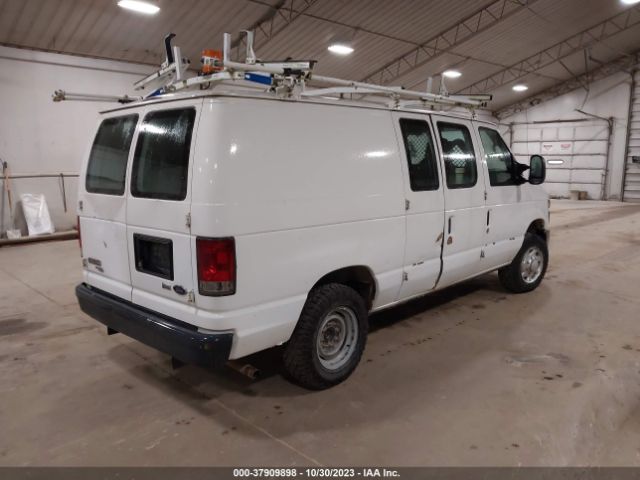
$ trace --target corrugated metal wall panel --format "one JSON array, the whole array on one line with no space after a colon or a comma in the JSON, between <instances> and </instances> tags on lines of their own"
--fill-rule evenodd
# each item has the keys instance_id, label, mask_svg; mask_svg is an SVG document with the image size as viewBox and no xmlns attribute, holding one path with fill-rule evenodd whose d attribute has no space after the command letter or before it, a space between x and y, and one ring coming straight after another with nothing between
<instances>
[{"instance_id":1,"label":"corrugated metal wall panel","mask_svg":"<svg viewBox=\"0 0 640 480\"><path fill-rule=\"evenodd\" d=\"M291 6L301 14L267 41L260 41L255 52L262 59L311 58L319 61L317 73L358 80L366 78L387 65L409 64L392 83L425 90L427 78L450 68L460 70L463 76L446 84L450 92L459 91L529 57L535 53L627 9L640 10L640 6L626 6L618 0L539 0L494 24L493 18L504 5L495 0L317 0L310 7L302 0L164 0L158 0L162 10L155 16L138 15L119 8L116 0L0 0L0 44L94 57L158 65L164 60L163 37L170 32L178 34L175 42L191 60L194 69L198 68L202 48L222 48L222 32L238 33L273 15L281 20L287 16ZM495 111L584 72L586 65L581 51L548 65L545 59L537 68L535 59L529 68L535 70L518 80L530 87L526 94L514 92L509 82L482 87L496 96L489 106ZM414 63L404 57L422 43L444 32L451 38L451 28L482 8L490 8L491 13L478 18L478 26L492 24L449 49L446 41L441 41L438 49L446 49L448 53L435 55L428 61ZM639 49L640 26L636 25L592 47L589 54L604 64L625 52L633 52ZM327 47L335 36L353 37L355 53L347 58L327 53ZM514 9L518 2L508 1L505 8ZM464 33L474 22L459 28ZM277 14L274 5L282 5L282 10Z\"/></svg>"},{"instance_id":2,"label":"corrugated metal wall panel","mask_svg":"<svg viewBox=\"0 0 640 480\"><path fill-rule=\"evenodd\" d=\"M624 192L624 201L640 203L640 71L635 73L631 113L628 142Z\"/></svg>"}]
</instances>

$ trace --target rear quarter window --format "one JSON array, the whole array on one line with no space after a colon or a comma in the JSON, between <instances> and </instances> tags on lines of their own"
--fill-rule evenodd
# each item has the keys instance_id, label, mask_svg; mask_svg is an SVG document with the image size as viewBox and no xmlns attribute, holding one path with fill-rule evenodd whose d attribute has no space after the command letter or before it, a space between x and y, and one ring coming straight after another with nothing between
<instances>
[{"instance_id":1,"label":"rear quarter window","mask_svg":"<svg viewBox=\"0 0 640 480\"><path fill-rule=\"evenodd\" d=\"M134 197L174 200L182 200L186 199L190 149L192 133L195 117L195 110L191 108L151 112L146 115L141 126L137 142L132 171L131 192Z\"/></svg>"},{"instance_id":2,"label":"rear quarter window","mask_svg":"<svg viewBox=\"0 0 640 480\"><path fill-rule=\"evenodd\" d=\"M124 195L127 163L130 147L139 115L130 115L105 119L100 125L91 149L87 170L85 187L87 192L93 193L115 195Z\"/></svg>"}]
</instances>

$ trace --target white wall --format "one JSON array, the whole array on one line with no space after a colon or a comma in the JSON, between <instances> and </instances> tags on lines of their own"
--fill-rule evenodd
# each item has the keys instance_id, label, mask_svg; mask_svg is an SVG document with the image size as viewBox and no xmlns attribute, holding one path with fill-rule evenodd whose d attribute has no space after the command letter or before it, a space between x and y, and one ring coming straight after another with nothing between
<instances>
[{"instance_id":1,"label":"white wall","mask_svg":"<svg viewBox=\"0 0 640 480\"><path fill-rule=\"evenodd\" d=\"M514 122L526 122L530 125L517 127L529 129L532 140L529 150L533 151L537 133L535 130L543 127L530 124L536 121L546 121L564 119L590 118L577 112L576 109L607 118L612 117L614 121L609 154L608 174L606 184L606 198L611 200L620 199L625 159L625 153L629 107L631 91L631 75L622 72L593 83L588 94L583 88L548 101L524 111L501 119L501 130L506 132L505 125ZM602 122L597 120L584 125L602 128ZM602 142L595 142L591 145L598 149L602 148ZM549 184L550 194L555 193ZM554 124L559 127L563 124ZM600 131L598 138L602 137Z\"/></svg>"},{"instance_id":2,"label":"white wall","mask_svg":"<svg viewBox=\"0 0 640 480\"><path fill-rule=\"evenodd\" d=\"M0 47L0 159L8 163L11 175L22 174L77 173L82 159L92 141L98 119L98 112L114 105L110 103L84 102L73 101L54 103L51 98L56 88L78 93L123 94L135 95L132 86L133 82L152 71L152 67L126 63ZM67 230L75 226L77 178L65 179L68 211L64 213L60 179L43 178L39 179L15 179L10 182L15 206L21 193L45 193L56 231ZM8 203L5 196L5 225L0 225L0 231L4 232L9 225ZM17 225L21 227L21 212L17 217Z\"/></svg>"}]
</instances>

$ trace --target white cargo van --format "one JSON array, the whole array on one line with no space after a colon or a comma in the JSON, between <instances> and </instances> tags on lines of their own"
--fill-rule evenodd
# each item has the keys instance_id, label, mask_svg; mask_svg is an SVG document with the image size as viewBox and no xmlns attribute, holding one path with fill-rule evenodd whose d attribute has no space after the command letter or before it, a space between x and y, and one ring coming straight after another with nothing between
<instances>
[{"instance_id":1,"label":"white cargo van","mask_svg":"<svg viewBox=\"0 0 640 480\"><path fill-rule=\"evenodd\" d=\"M108 326L109 333L122 332L182 361L210 367L282 344L285 371L293 381L312 389L326 388L347 378L356 367L365 348L368 314L496 269L506 290L525 293L539 286L548 265L548 197L539 185L545 177L544 159L532 156L530 169L516 162L494 125L465 116L324 99L283 99L267 93L202 92L164 95L104 112L91 148L81 172L78 213L85 281L76 288L81 310Z\"/></svg>"}]
</instances>

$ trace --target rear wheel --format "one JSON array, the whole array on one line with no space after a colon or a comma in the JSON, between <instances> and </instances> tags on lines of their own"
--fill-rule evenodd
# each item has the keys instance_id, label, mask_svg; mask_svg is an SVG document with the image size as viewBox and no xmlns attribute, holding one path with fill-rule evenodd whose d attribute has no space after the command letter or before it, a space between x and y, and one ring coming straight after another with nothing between
<instances>
[{"instance_id":1,"label":"rear wheel","mask_svg":"<svg viewBox=\"0 0 640 480\"><path fill-rule=\"evenodd\" d=\"M531 291L538 287L545 275L548 264L548 250L546 242L540 236L530 233L526 233L522 247L510 265L504 267L499 270L499 278L502 284L506 289L515 293L522 293Z\"/></svg>"},{"instance_id":2,"label":"rear wheel","mask_svg":"<svg viewBox=\"0 0 640 480\"><path fill-rule=\"evenodd\" d=\"M316 390L324 389L342 382L354 371L360 360L365 346L368 329L367 311L362 297L350 287L340 284L329 284L316 288L310 292L295 330L284 351L283 360L285 371L290 379L303 387Z\"/></svg>"}]
</instances>

